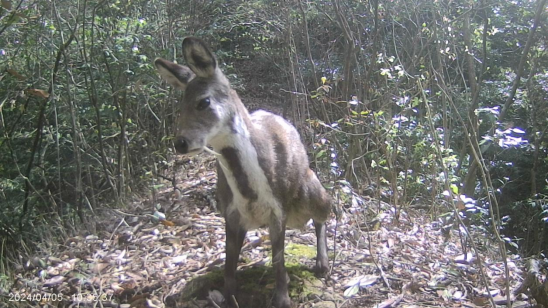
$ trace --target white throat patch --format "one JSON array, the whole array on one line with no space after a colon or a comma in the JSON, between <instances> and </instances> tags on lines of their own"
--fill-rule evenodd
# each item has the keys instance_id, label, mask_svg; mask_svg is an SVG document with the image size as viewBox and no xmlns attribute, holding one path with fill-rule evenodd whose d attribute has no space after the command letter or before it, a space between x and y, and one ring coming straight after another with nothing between
<instances>
[{"instance_id":1,"label":"white throat patch","mask_svg":"<svg viewBox=\"0 0 548 308\"><path fill-rule=\"evenodd\" d=\"M226 148L235 148L242 170L231 170L229 161L222 155L217 156L233 195L233 199L228 208L228 213L237 209L241 216L241 222L244 227L248 229L252 229L269 224L273 214L275 217L282 217L282 212L281 205L274 196L268 180L264 172L259 163L257 152L250 139L250 133L244 121L238 115L234 120L234 131L226 132L214 137L210 142L216 152L219 153ZM235 172L243 172L247 178L250 187L257 195L257 200L251 200L243 196L239 188L237 180L235 176Z\"/></svg>"}]
</instances>

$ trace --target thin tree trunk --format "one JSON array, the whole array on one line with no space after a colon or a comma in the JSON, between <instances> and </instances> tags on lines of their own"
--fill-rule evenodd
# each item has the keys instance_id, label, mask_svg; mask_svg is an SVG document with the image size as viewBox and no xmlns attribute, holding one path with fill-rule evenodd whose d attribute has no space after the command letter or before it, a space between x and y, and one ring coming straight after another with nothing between
<instances>
[{"instance_id":1,"label":"thin tree trunk","mask_svg":"<svg viewBox=\"0 0 548 308\"><path fill-rule=\"evenodd\" d=\"M42 137L42 133L45 117L45 112L48 106L49 98L44 98L38 116L33 144L31 151L31 155L25 172L25 191L23 208L21 214L19 221L19 227L21 231L23 228L23 221L29 210L29 198L32 185L30 181L31 173L34 166L34 162L35 156L39 149L39 145ZM75 35L71 35L65 44L62 45L57 52L56 58L52 74L52 79L48 91L48 96L50 97L57 78L57 74L62 55L65 49L68 48Z\"/></svg>"},{"instance_id":2,"label":"thin tree trunk","mask_svg":"<svg viewBox=\"0 0 548 308\"><path fill-rule=\"evenodd\" d=\"M473 47L471 38L470 15L472 11L471 9L464 15L464 26L463 33L466 50L465 58L467 66L468 80L471 92L471 104L468 113L468 131L472 133L476 141L478 137L479 124L476 112L479 106L479 96L481 89L481 82L484 70L486 69L487 54L486 53L486 45L488 26L488 20L487 16L484 16L483 42L483 60L482 71L476 76L476 71L475 60L473 54ZM475 190L479 163L470 152L469 159L469 168L463 180L463 193L468 196L473 196ZM467 148L471 151L470 147L464 147Z\"/></svg>"},{"instance_id":3,"label":"thin tree trunk","mask_svg":"<svg viewBox=\"0 0 548 308\"><path fill-rule=\"evenodd\" d=\"M308 24L305 11L302 4L302 0L298 0L298 4L301 14L303 21L304 35L305 37L304 42L309 62L310 62L313 75L313 80L316 88L319 88L319 83L317 79L316 69L314 60L313 59L310 46L310 42Z\"/></svg>"},{"instance_id":4,"label":"thin tree trunk","mask_svg":"<svg viewBox=\"0 0 548 308\"><path fill-rule=\"evenodd\" d=\"M82 33L83 37L82 39L84 60L86 64L88 75L86 75L86 85L89 81L88 92L89 99L94 107L96 117L97 133L99 149L99 154L101 158L101 163L105 179L115 195L115 198L118 203L119 198L116 187L112 181L111 176L106 158L106 154L103 141L103 135L102 130L100 109L99 109L97 93L93 76L93 73L91 69L93 65L93 52L88 53L86 46L85 27L86 23L85 18L82 24ZM105 0L93 7L92 18L91 16L92 23L90 27L90 46L94 46L95 15L97 7L101 7ZM87 0L84 3L83 13L85 17L86 12Z\"/></svg>"},{"instance_id":5,"label":"thin tree trunk","mask_svg":"<svg viewBox=\"0 0 548 308\"><path fill-rule=\"evenodd\" d=\"M521 58L515 73L516 75L514 82L509 95L500 113L498 118L498 122L502 122L504 119L509 108L514 101L515 95L518 88L520 84L520 80L523 74L524 67L528 57L529 52L533 44L536 31L539 25L542 13L545 9L548 0L538 0L538 6L536 11L534 20L532 28L530 30L526 44L523 50Z\"/></svg>"}]
</instances>

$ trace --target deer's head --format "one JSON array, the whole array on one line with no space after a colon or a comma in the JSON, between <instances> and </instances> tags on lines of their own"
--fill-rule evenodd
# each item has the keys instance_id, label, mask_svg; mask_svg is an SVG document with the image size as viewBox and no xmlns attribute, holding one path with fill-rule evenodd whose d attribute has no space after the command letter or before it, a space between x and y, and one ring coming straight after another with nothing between
<instances>
[{"instance_id":1,"label":"deer's head","mask_svg":"<svg viewBox=\"0 0 548 308\"><path fill-rule=\"evenodd\" d=\"M160 58L156 59L154 63L161 77L177 89L184 90L183 100L178 103L174 145L178 153L193 155L200 153L206 145L215 143L215 140L221 138L230 132L230 123L233 118L236 109L233 92L227 79L218 67L215 57L202 40L195 38L189 37L184 39L182 46L183 54L188 67L171 62Z\"/></svg>"}]
</instances>

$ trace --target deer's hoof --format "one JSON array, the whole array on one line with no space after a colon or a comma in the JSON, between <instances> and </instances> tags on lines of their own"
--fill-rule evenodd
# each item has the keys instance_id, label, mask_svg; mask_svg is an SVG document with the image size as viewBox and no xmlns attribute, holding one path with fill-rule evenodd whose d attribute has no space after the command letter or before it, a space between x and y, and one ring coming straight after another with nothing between
<instances>
[{"instance_id":1,"label":"deer's hoof","mask_svg":"<svg viewBox=\"0 0 548 308\"><path fill-rule=\"evenodd\" d=\"M329 266L326 264L322 264L319 262L318 261L316 265L313 269L313 271L316 277L320 277L321 278L326 277L329 271Z\"/></svg>"},{"instance_id":2,"label":"deer's hoof","mask_svg":"<svg viewBox=\"0 0 548 308\"><path fill-rule=\"evenodd\" d=\"M287 294L284 296L279 296L275 299L273 308L274 307L277 308L291 308L291 301L288 295Z\"/></svg>"}]
</instances>

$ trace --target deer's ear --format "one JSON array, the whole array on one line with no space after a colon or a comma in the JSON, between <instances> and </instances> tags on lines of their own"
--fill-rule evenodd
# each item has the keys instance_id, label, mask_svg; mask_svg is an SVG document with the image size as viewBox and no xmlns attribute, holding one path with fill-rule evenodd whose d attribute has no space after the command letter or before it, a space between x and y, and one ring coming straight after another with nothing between
<instances>
[{"instance_id":1,"label":"deer's ear","mask_svg":"<svg viewBox=\"0 0 548 308\"><path fill-rule=\"evenodd\" d=\"M187 85L195 76L195 75L189 67L183 66L166 60L161 58L157 58L154 62L155 66L161 77L174 87L184 91Z\"/></svg>"},{"instance_id":2,"label":"deer's ear","mask_svg":"<svg viewBox=\"0 0 548 308\"><path fill-rule=\"evenodd\" d=\"M188 37L183 40L182 47L184 57L186 61L191 69L197 76L207 78L212 77L216 74L217 64L216 60L214 56L205 43L201 40L197 38L192 37Z\"/></svg>"}]
</instances>

